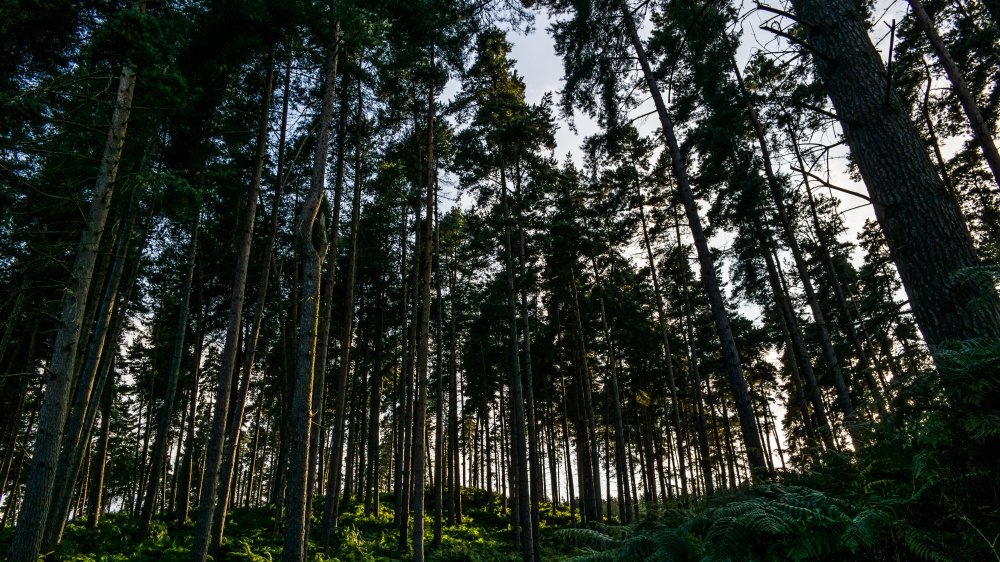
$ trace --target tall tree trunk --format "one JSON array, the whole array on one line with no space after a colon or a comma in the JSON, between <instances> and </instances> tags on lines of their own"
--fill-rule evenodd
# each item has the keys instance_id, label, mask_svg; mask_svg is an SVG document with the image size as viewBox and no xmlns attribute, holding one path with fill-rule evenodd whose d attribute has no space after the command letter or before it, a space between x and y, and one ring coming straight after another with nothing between
<instances>
[{"instance_id":1,"label":"tall tree trunk","mask_svg":"<svg viewBox=\"0 0 1000 562\"><path fill-rule=\"evenodd\" d=\"M76 388L56 471L56 479L43 546L47 551L60 542L70 509L76 480L84 461L87 444L89 412L95 413L104 380L99 375L106 348L112 347L108 341L114 341L113 317L123 312L115 307L121 282L128 257L138 202L138 194L134 190L131 195L126 217L121 226L112 250L113 258L106 272L106 284L103 289L99 305L95 306L90 323L85 325L92 330L84 364L76 378Z\"/></svg>"},{"instance_id":2,"label":"tall tree trunk","mask_svg":"<svg viewBox=\"0 0 1000 562\"><path fill-rule=\"evenodd\" d=\"M819 430L825 446L830 449L835 449L832 430L818 383L795 311L776 264L772 239L761 224L756 215L753 219L755 232L762 245L761 252L764 258L769 283L781 316L784 331L788 335L791 346L791 351L796 361L799 373L805 378L807 396L813 407L813 411L819 425Z\"/></svg>"},{"instance_id":3,"label":"tall tree trunk","mask_svg":"<svg viewBox=\"0 0 1000 562\"><path fill-rule=\"evenodd\" d=\"M607 344L607 350L609 371L608 382L610 392L611 412L614 428L616 471L619 491L619 506L622 524L632 521L631 503L627 499L629 495L629 485L623 420L617 370L618 364L614 351L614 342L604 300L604 288L596 260L592 255L591 262L598 291L600 295L599 302L602 324Z\"/></svg>"},{"instance_id":4,"label":"tall tree trunk","mask_svg":"<svg viewBox=\"0 0 1000 562\"><path fill-rule=\"evenodd\" d=\"M434 155L435 100L435 87L433 83L428 87L427 130L427 176L422 256L417 263L422 267L419 330L417 344L417 383L414 401L412 460L413 470L410 478L412 486L414 521L412 536L414 562L424 562L424 487L425 465L424 453L426 442L426 411L428 376L429 344L429 331L431 300L434 190L436 173L436 161ZM432 45L430 63L434 66L434 48Z\"/></svg>"},{"instance_id":5,"label":"tall tree trunk","mask_svg":"<svg viewBox=\"0 0 1000 562\"><path fill-rule=\"evenodd\" d=\"M755 477L765 477L767 470L762 450L760 437L755 424L749 393L740 362L739 354L715 269L714 259L711 254L688 177L687 170L669 115L626 0L620 0L621 11L627 34L641 66L644 79L652 97L668 147L679 194L685 210L701 267L701 278L711 306L713 318L722 349L722 355L738 415L747 456Z\"/></svg>"},{"instance_id":6,"label":"tall tree trunk","mask_svg":"<svg viewBox=\"0 0 1000 562\"><path fill-rule=\"evenodd\" d=\"M834 349L825 316L812 282L806 262L785 204L778 178L774 170L763 124L760 120L734 56L730 56L730 63L736 78L762 157L767 184L774 203L785 240L792 254L818 333L823 352L830 367L838 397L838 403L845 417L846 428L857 448L863 443L856 427L857 422L854 407L838 357Z\"/></svg>"},{"instance_id":7,"label":"tall tree trunk","mask_svg":"<svg viewBox=\"0 0 1000 562\"><path fill-rule=\"evenodd\" d=\"M443 262L440 250L440 219L438 205L438 185L435 177L434 210L435 223L434 248L434 256L437 263L434 272L434 281L436 296L436 311L435 336L436 358L435 367L437 372L436 391L434 485L435 507L435 515L432 546L436 548L441 545L444 513L444 481L445 477L444 462L444 452L445 448L444 437L445 416L444 403L444 376L442 331L443 319L443 307L441 271Z\"/></svg>"},{"instance_id":8,"label":"tall tree trunk","mask_svg":"<svg viewBox=\"0 0 1000 562\"><path fill-rule=\"evenodd\" d=\"M377 319L375 337L375 358L370 386L369 404L368 455L369 459L368 466L369 477L367 479L365 509L368 516L376 514L380 512L379 484L378 480L380 469L379 438L379 425L381 410L383 386L383 359L385 332L384 283L380 273L376 295Z\"/></svg>"},{"instance_id":9,"label":"tall tree trunk","mask_svg":"<svg viewBox=\"0 0 1000 562\"><path fill-rule=\"evenodd\" d=\"M858 331L854 323L854 316L851 312L845 292L829 249L832 245L830 238L820 222L804 160L799 150L798 143L793 131L789 131L794 153L801 172L809 204L809 208L820 257L830 278L832 287L842 315L844 317L848 336L858 358L858 368L861 372L871 394L880 410L885 411L886 407L885 401L880 388L874 378L872 367Z\"/></svg>"},{"instance_id":10,"label":"tall tree trunk","mask_svg":"<svg viewBox=\"0 0 1000 562\"><path fill-rule=\"evenodd\" d=\"M283 561L288 562L302 562L306 556L306 533L308 513L308 473L311 423L313 414L312 398L319 311L321 258L327 251L326 233L322 218L318 221L326 184L325 178L330 146L330 132L333 116L339 48L339 20L335 26L333 46L327 47L319 122L310 180L310 190L297 217L295 235L301 262L302 288L298 333L297 359L290 415L290 445L286 491L286 505L283 544Z\"/></svg>"},{"instance_id":11,"label":"tall tree trunk","mask_svg":"<svg viewBox=\"0 0 1000 562\"><path fill-rule=\"evenodd\" d=\"M189 244L187 271L183 281L174 343L169 370L167 374L167 385L163 401L157 415L157 431L152 453L150 474L145 491L145 497L138 524L137 539L142 540L148 535L159 486L159 476L166 462L166 457L170 423L173 417L173 408L184 350L190 299L193 281L197 251L200 214L200 209L191 228L191 238Z\"/></svg>"},{"instance_id":12,"label":"tall tree trunk","mask_svg":"<svg viewBox=\"0 0 1000 562\"><path fill-rule=\"evenodd\" d=\"M357 251L362 185L362 141L364 117L362 84L358 79L357 86L358 104L355 122L355 165L352 207L345 282L343 329L340 364L335 386L336 396L333 442L328 483L326 488L321 545L324 551L328 551L331 532L338 524L341 483L341 464L343 457L344 440L347 428L345 424L347 390L355 308L355 281L357 265ZM345 488L345 493L349 494L350 490ZM353 425L351 431L355 432Z\"/></svg>"},{"instance_id":13,"label":"tall tree trunk","mask_svg":"<svg viewBox=\"0 0 1000 562\"><path fill-rule=\"evenodd\" d=\"M193 480L195 473L195 430L199 392L200 369L205 337L204 316L203 282L199 274L199 280L197 298L197 311L194 360L191 369L192 384L190 390L187 434L185 440L185 452L183 464L181 471L181 483L179 493L179 505L176 513L177 521L184 524L188 519Z\"/></svg>"},{"instance_id":14,"label":"tall tree trunk","mask_svg":"<svg viewBox=\"0 0 1000 562\"><path fill-rule=\"evenodd\" d=\"M191 553L193 562L205 562L212 538L212 530L219 490L220 471L223 463L223 457L230 403L232 399L232 379L238 357L246 281L261 181L267 148L267 134L271 108L272 61L268 60L267 80L264 86L265 98L262 105L251 182L240 218L240 234L235 273L230 300L226 334L209 438L206 450L204 472L199 500L198 519Z\"/></svg>"},{"instance_id":15,"label":"tall tree trunk","mask_svg":"<svg viewBox=\"0 0 1000 562\"><path fill-rule=\"evenodd\" d=\"M332 321L333 298L337 258L339 257L339 245L342 199L346 165L346 151L348 115L350 111L349 104L349 88L346 79L340 92L336 145L336 155L333 210L329 236L330 244L327 250L327 273L323 281L320 299L320 319L316 360L317 369L312 398L315 409L315 418L311 425L307 495L307 505L312 505L312 495L316 492L317 485L321 490L324 486L323 478L324 456L321 451L326 442L323 437L325 411L328 405L327 391L329 384L328 379L329 363L328 358L330 333ZM329 488L333 481L329 481L324 487ZM325 500L331 502L329 492ZM312 519L307 518L307 529ZM336 439L337 431L335 427L334 438Z\"/></svg>"},{"instance_id":16,"label":"tall tree trunk","mask_svg":"<svg viewBox=\"0 0 1000 562\"><path fill-rule=\"evenodd\" d=\"M448 436L450 473L451 477L449 485L449 524L462 524L461 499L461 480L458 403L457 334L456 283L457 272L454 257L452 255L451 266L449 273L449 320L450 324L449 359L449 403Z\"/></svg>"},{"instance_id":17,"label":"tall tree trunk","mask_svg":"<svg viewBox=\"0 0 1000 562\"><path fill-rule=\"evenodd\" d=\"M681 482L681 493L685 498L688 494L686 469L685 448L681 426L680 407L675 378L667 317L664 308L664 301L659 282L644 209L645 199L640 186L637 184L636 188L639 199L638 205L644 245L645 246L656 303L657 316L661 335L661 344L667 371L667 380L671 398L671 410L672 422L677 442L678 466Z\"/></svg>"},{"instance_id":18,"label":"tall tree trunk","mask_svg":"<svg viewBox=\"0 0 1000 562\"><path fill-rule=\"evenodd\" d=\"M96 465L91 479L90 500L87 527L93 529L97 527L103 508L104 482L110 432L111 410L113 405L115 389L115 382L113 379L108 381L104 389L101 401L101 428L95 460Z\"/></svg>"},{"instance_id":19,"label":"tall tree trunk","mask_svg":"<svg viewBox=\"0 0 1000 562\"><path fill-rule=\"evenodd\" d=\"M688 285L686 277L689 270L687 253L682 245L680 229L680 217L675 214L674 218L678 257L681 263L679 283L682 289L689 368L696 401L696 428L698 435L698 444L703 478L706 496L714 495L715 490L702 392L702 383L699 366L697 341L694 325L694 312L691 304Z\"/></svg>"},{"instance_id":20,"label":"tall tree trunk","mask_svg":"<svg viewBox=\"0 0 1000 562\"><path fill-rule=\"evenodd\" d=\"M586 471L581 471L581 493L586 492L587 517L591 521L600 521L602 515L599 455L597 445L596 417L593 406L592 393L592 378L590 373L584 335L575 271L570 271L570 293L572 300L574 342L577 356L577 366L578 384L582 399L580 403L585 423L585 431ZM582 484L586 480L588 485Z\"/></svg>"},{"instance_id":21,"label":"tall tree trunk","mask_svg":"<svg viewBox=\"0 0 1000 562\"><path fill-rule=\"evenodd\" d=\"M907 0L911 8L918 26L925 35L949 79L966 116L975 141L979 146L996 182L1000 188L1000 154L993 140L993 133L989 124L984 117L974 95L970 90L961 71L952 56L947 46L935 27L921 0ZM995 8L987 4L988 9Z\"/></svg>"},{"instance_id":22,"label":"tall tree trunk","mask_svg":"<svg viewBox=\"0 0 1000 562\"><path fill-rule=\"evenodd\" d=\"M237 390L234 408L230 415L229 427L223 457L216 511L214 518L210 550L216 551L221 544L228 510L238 446L240 441L258 339L262 324L271 270L271 263L277 234L282 186L280 180L276 187L274 200L271 211L268 240L261 256L261 277L258 285L253 318L245 341L240 381ZM269 57L263 104L267 108L258 133L258 157L263 158L266 153L266 146L271 102L273 94L274 62L272 53Z\"/></svg>"},{"instance_id":23,"label":"tall tree trunk","mask_svg":"<svg viewBox=\"0 0 1000 562\"><path fill-rule=\"evenodd\" d=\"M979 264L972 240L957 203L935 171L921 139L898 96L892 92L882 60L869 38L863 18L851 0L793 0L792 5L797 16L805 25L806 36L818 74L826 85L854 159L872 196L875 214L883 230L921 332L932 350L946 340L1000 336L1000 306L993 287L984 282L956 282L953 277L956 272Z\"/></svg>"},{"instance_id":24,"label":"tall tree trunk","mask_svg":"<svg viewBox=\"0 0 1000 562\"><path fill-rule=\"evenodd\" d=\"M534 560L534 543L532 536L530 490L527 453L527 445L525 441L525 426L524 403L517 329L517 308L515 300L513 247L510 206L505 168L501 165L500 173L501 183L501 201L504 225L504 244L507 311L509 318L508 335L510 379L511 390L509 398L512 419L511 434L512 459L516 461L511 468L513 473L516 469L516 479L512 478L517 490L517 519L520 529L515 528L514 532L519 534L523 558L525 562Z\"/></svg>"},{"instance_id":25,"label":"tall tree trunk","mask_svg":"<svg viewBox=\"0 0 1000 562\"><path fill-rule=\"evenodd\" d=\"M40 409L32 459L25 482L25 492L11 544L11 562L35 562L38 558L55 485L55 475L68 408L83 318L102 235L105 227L131 110L136 78L136 67L130 60L124 66L119 79L116 100L90 206L77 248L70 280L64 297L51 360L47 364L45 383L46 389ZM143 11L146 3L139 1L138 10Z\"/></svg>"}]
</instances>

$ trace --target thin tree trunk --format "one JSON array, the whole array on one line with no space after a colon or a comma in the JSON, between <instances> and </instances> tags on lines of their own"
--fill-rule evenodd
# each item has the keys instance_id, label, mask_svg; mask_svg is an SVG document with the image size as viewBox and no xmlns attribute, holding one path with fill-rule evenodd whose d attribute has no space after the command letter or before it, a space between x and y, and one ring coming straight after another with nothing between
<instances>
[{"instance_id":1,"label":"thin tree trunk","mask_svg":"<svg viewBox=\"0 0 1000 562\"><path fill-rule=\"evenodd\" d=\"M331 533L338 525L341 482L341 465L343 457L344 440L347 429L345 425L347 389L352 341L355 300L355 281L357 265L357 249L362 187L361 169L363 123L364 119L363 106L363 95L360 79L357 83L358 103L356 121L355 164L352 209L345 280L344 311L340 366L335 385L336 394L334 431L329 476L326 492L321 540L321 547L328 552ZM351 492L347 486L344 491L348 496ZM350 432L355 433L353 425Z\"/></svg>"},{"instance_id":2,"label":"thin tree trunk","mask_svg":"<svg viewBox=\"0 0 1000 562\"><path fill-rule=\"evenodd\" d=\"M854 407L838 357L834 349L825 316L817 296L803 253L799 244L780 189L779 181L773 167L764 127L753 104L734 56L730 56L730 63L738 83L751 124L762 156L767 183L775 206L785 239L792 254L818 333L823 352L830 367L838 397L838 403L844 415L846 428L857 448L863 443L857 429Z\"/></svg>"},{"instance_id":3,"label":"thin tree trunk","mask_svg":"<svg viewBox=\"0 0 1000 562\"><path fill-rule=\"evenodd\" d=\"M658 279L657 268L654 258L644 209L645 199L642 193L641 186L637 185L636 188L639 199L638 207L640 218L644 244L646 251L651 278L653 284L657 315L661 336L662 349L667 369L667 380L671 398L671 411L673 428L677 439L678 469L681 481L681 492L684 497L688 496L686 469L685 449L681 426L679 402L674 372L672 353L669 338L668 323L664 307L664 301Z\"/></svg>"},{"instance_id":4,"label":"thin tree trunk","mask_svg":"<svg viewBox=\"0 0 1000 562\"><path fill-rule=\"evenodd\" d=\"M142 540L148 536L159 484L159 476L166 462L166 457L170 423L173 417L173 408L184 350L190 299L193 281L197 251L200 214L200 209L192 224L187 269L183 282L175 337L167 379L166 391L160 408L157 413L157 427L151 462L151 470L145 492L145 497L138 524L137 539Z\"/></svg>"},{"instance_id":5,"label":"thin tree trunk","mask_svg":"<svg viewBox=\"0 0 1000 562\"><path fill-rule=\"evenodd\" d=\"M38 558L55 485L55 475L68 408L83 318L102 235L105 227L129 119L136 80L136 66L130 61L124 65L119 81L115 106L96 181L90 207L77 249L68 288L63 299L59 325L45 379L46 389L40 409L33 453L25 484L25 491L15 531L11 540L11 562L35 562ZM140 0L138 10L143 12L145 4Z\"/></svg>"},{"instance_id":6,"label":"thin tree trunk","mask_svg":"<svg viewBox=\"0 0 1000 562\"><path fill-rule=\"evenodd\" d=\"M767 469L754 419L749 395L732 329L715 270L714 259L711 254L688 177L686 166L673 130L673 126L639 35L631 12L625 0L619 1L628 36L641 66L646 84L653 99L668 148L680 198L684 206L701 267L701 278L708 297L721 346L722 355L738 415L748 458L755 477L766 477Z\"/></svg>"},{"instance_id":7,"label":"thin tree trunk","mask_svg":"<svg viewBox=\"0 0 1000 562\"><path fill-rule=\"evenodd\" d=\"M223 460L229 409L232 398L232 380L238 356L246 281L261 181L267 148L266 142L270 112L271 86L273 71L269 60L265 91L265 99L262 105L251 182L240 218L240 235L228 317L226 335L209 439L207 444L198 513L198 518L192 551L192 562L205 562L212 539L212 532L217 500L221 491L218 486Z\"/></svg>"},{"instance_id":8,"label":"thin tree trunk","mask_svg":"<svg viewBox=\"0 0 1000 562\"><path fill-rule=\"evenodd\" d=\"M178 523L185 523L188 519L193 480L195 473L195 430L199 392L199 383L201 362L205 336L204 317L203 281L199 277L198 304L197 310L198 314L196 322L195 352L191 370L192 384L190 391L188 418L188 428L185 443L185 459L181 471L180 502L176 514Z\"/></svg>"},{"instance_id":9,"label":"thin tree trunk","mask_svg":"<svg viewBox=\"0 0 1000 562\"><path fill-rule=\"evenodd\" d=\"M675 231L679 258L683 260L679 282L682 288L685 322L685 334L687 339L689 370L694 391L697 411L696 426L701 465L706 495L710 496L714 494L715 490L702 393L702 383L699 366L697 344L693 318L694 314L690 299L688 284L685 278L689 270L687 259L687 253L682 246L679 217L675 215Z\"/></svg>"},{"instance_id":10,"label":"thin tree trunk","mask_svg":"<svg viewBox=\"0 0 1000 562\"><path fill-rule=\"evenodd\" d=\"M935 27L921 0L907 0L918 26L925 35L949 79L966 116L975 141L979 146L996 182L1000 188L1000 154L993 140L993 133L963 75L944 41ZM995 6L986 5L993 11Z\"/></svg>"},{"instance_id":11,"label":"thin tree trunk","mask_svg":"<svg viewBox=\"0 0 1000 562\"><path fill-rule=\"evenodd\" d=\"M413 469L411 477L413 500L414 521L413 532L413 562L424 562L424 484L425 468L424 451L426 443L426 411L428 376L429 342L429 328L431 303L434 186L436 174L436 161L434 156L435 98L435 87L432 83L428 89L427 138L427 178L425 202L425 214L422 252L422 278L421 297L419 303L420 310L419 333L417 343L417 383L414 401L413 446L412 461ZM434 65L434 48L431 47L430 64Z\"/></svg>"},{"instance_id":12,"label":"thin tree trunk","mask_svg":"<svg viewBox=\"0 0 1000 562\"><path fill-rule=\"evenodd\" d=\"M517 308L515 300L513 252L511 230L511 217L505 169L502 165L500 170L501 184L501 198L504 226L506 292L508 320L510 382L511 390L509 398L512 420L510 431L511 435L512 458L515 462L511 468L512 472L516 469L516 480L513 473L511 481L515 483L517 492L516 520L521 529L516 527L512 530L520 537L520 545L524 561L531 562L534 558L534 542L532 538L532 516L527 451L527 445L525 441L525 413L517 330Z\"/></svg>"},{"instance_id":13,"label":"thin tree trunk","mask_svg":"<svg viewBox=\"0 0 1000 562\"><path fill-rule=\"evenodd\" d=\"M443 263L440 248L440 219L438 205L438 185L435 177L434 208L435 225L434 246L434 255L437 263L434 272L434 281L436 296L436 312L435 335L436 357L435 367L437 372L436 393L434 484L435 506L435 515L432 546L436 548L441 545L444 513L444 481L445 477L444 462L444 428L445 424L444 397L444 376L442 331L443 321L443 307L441 271Z\"/></svg>"}]
</instances>

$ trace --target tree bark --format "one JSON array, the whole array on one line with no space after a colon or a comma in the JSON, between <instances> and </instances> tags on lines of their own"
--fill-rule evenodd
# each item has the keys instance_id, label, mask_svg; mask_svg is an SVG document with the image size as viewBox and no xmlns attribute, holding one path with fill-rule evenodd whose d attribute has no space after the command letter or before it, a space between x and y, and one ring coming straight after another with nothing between
<instances>
[{"instance_id":1,"label":"tree bark","mask_svg":"<svg viewBox=\"0 0 1000 562\"><path fill-rule=\"evenodd\" d=\"M130 60L124 66L119 79L116 101L95 184L94 192L78 245L70 279L63 301L58 330L45 377L46 389L40 409L33 455L25 482L25 492L10 550L11 562L35 562L38 558L55 485L55 475L67 412L83 318L100 243L107 219L131 110L136 78L136 67ZM144 2L140 1L137 9L144 11Z\"/></svg>"},{"instance_id":2,"label":"tree bark","mask_svg":"<svg viewBox=\"0 0 1000 562\"><path fill-rule=\"evenodd\" d=\"M232 390L232 380L238 354L248 267L261 180L267 147L266 143L270 111L272 73L269 60L268 77L265 86L265 102L262 106L261 120L259 126L251 182L240 218L240 234L235 273L230 300L226 334L210 433L206 451L194 544L191 552L193 562L205 562L211 541L216 504L220 491L218 486L222 464Z\"/></svg>"},{"instance_id":3,"label":"tree bark","mask_svg":"<svg viewBox=\"0 0 1000 562\"><path fill-rule=\"evenodd\" d=\"M340 366L335 384L336 393L334 431L329 476L326 492L321 541L321 547L328 552L330 536L338 524L341 481L341 464L344 452L346 402L355 309L355 281L357 266L357 251L362 185L361 175L362 141L364 115L363 110L363 96L360 79L357 83L358 104L356 122L355 164L352 209L345 280L344 311ZM345 493L350 493L350 489L345 489Z\"/></svg>"},{"instance_id":4,"label":"tree bark","mask_svg":"<svg viewBox=\"0 0 1000 562\"><path fill-rule=\"evenodd\" d=\"M433 83L428 87L427 130L427 179L425 201L425 214L422 251L423 255L418 264L422 267L419 330L417 344L417 383L414 401L413 440L411 484L413 497L414 524L412 533L414 562L424 562L424 488L425 466L424 452L426 443L426 411L428 376L429 344L429 330L431 303L433 225L434 190L436 173L436 161L434 155L435 100L435 87ZM434 49L432 46L430 60L432 67L434 63Z\"/></svg>"},{"instance_id":5,"label":"tree bark","mask_svg":"<svg viewBox=\"0 0 1000 562\"><path fill-rule=\"evenodd\" d=\"M686 468L685 449L680 417L679 402L674 372L672 353L669 338L668 323L664 307L664 301L658 278L657 267L654 258L644 209L645 199L642 193L641 187L637 184L636 189L639 200L638 206L644 246L645 246L656 303L657 316L661 335L662 349L667 370L667 379L671 400L671 410L672 422L677 442L678 464L678 471L680 475L682 496L686 497L688 493Z\"/></svg>"},{"instance_id":6,"label":"tree bark","mask_svg":"<svg viewBox=\"0 0 1000 562\"><path fill-rule=\"evenodd\" d=\"M235 405L230 417L229 427L223 457L216 511L214 518L210 550L215 551L220 547L223 537L231 490L238 446L240 441L250 383L258 339L261 327L269 284L271 264L277 233L282 186L279 180L276 190L270 218L270 231L267 244L261 257L262 272L257 291L254 314L245 342L240 381L237 391ZM256 139L258 150L257 157L261 159L261 166L266 152L266 148L271 102L273 94L274 63L273 52L269 57L263 104L266 109Z\"/></svg>"},{"instance_id":7,"label":"tree bark","mask_svg":"<svg viewBox=\"0 0 1000 562\"><path fill-rule=\"evenodd\" d=\"M516 461L510 470L517 472L511 476L515 483L517 492L517 519L520 529L515 528L514 532L519 534L521 551L525 562L534 561L534 542L532 538L530 488L525 432L524 397L523 392L517 330L517 307L515 301L511 217L505 168L501 165L500 173L501 183L501 199L504 227L504 245L507 312L509 317L508 335L510 378L511 391L509 398L512 420L510 431L511 435L512 458Z\"/></svg>"},{"instance_id":8,"label":"tree bark","mask_svg":"<svg viewBox=\"0 0 1000 562\"><path fill-rule=\"evenodd\" d=\"M980 264L972 240L957 203L935 171L921 139L901 101L891 90L884 65L869 37L862 17L851 0L793 0L792 5L797 16L805 25L806 36L818 74L826 85L858 169L871 193L876 217L883 230L921 332L931 349L947 340L1000 336L1000 307L994 289L984 282L957 282L953 277L958 271Z\"/></svg>"},{"instance_id":9,"label":"tree bark","mask_svg":"<svg viewBox=\"0 0 1000 562\"><path fill-rule=\"evenodd\" d=\"M306 533L308 513L308 472L311 422L314 414L312 400L319 311L321 258L327 250L325 226L317 220L324 196L326 169L329 153L339 49L339 20L334 31L334 45L327 48L319 121L310 182L310 190L297 217L295 235L301 261L302 289L298 330L297 360L290 416L290 444L286 493L286 506L283 545L283 561L288 562L302 562L306 556ZM314 229L320 236L314 236Z\"/></svg>"}]
</instances>

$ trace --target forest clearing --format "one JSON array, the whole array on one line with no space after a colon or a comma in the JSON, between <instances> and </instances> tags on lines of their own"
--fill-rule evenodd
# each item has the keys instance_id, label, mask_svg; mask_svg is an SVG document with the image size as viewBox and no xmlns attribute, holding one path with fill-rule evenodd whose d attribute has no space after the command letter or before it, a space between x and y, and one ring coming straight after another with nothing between
<instances>
[{"instance_id":1,"label":"forest clearing","mask_svg":"<svg viewBox=\"0 0 1000 562\"><path fill-rule=\"evenodd\" d=\"M1000 0L0 0L0 557L14 562L221 561L819 561L1000 561Z\"/></svg>"}]
</instances>

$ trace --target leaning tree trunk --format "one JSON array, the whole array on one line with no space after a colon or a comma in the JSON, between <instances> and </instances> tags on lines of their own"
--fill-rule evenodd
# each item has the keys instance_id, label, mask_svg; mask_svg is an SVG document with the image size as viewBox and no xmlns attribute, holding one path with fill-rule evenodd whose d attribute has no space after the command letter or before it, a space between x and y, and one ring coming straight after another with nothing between
<instances>
[{"instance_id":1,"label":"leaning tree trunk","mask_svg":"<svg viewBox=\"0 0 1000 562\"><path fill-rule=\"evenodd\" d=\"M60 542L74 494L74 485L84 462L89 432L87 412L95 413L103 382L99 375L102 362L113 338L112 315L122 313L115 305L129 251L138 203L138 194L134 190L131 195L126 217L120 228L113 249L114 258L109 267L100 304L95 307L94 313L85 325L92 328L85 361L82 368L76 376L76 388L63 439L45 536L43 540L43 549L48 550Z\"/></svg>"},{"instance_id":2,"label":"leaning tree trunk","mask_svg":"<svg viewBox=\"0 0 1000 562\"><path fill-rule=\"evenodd\" d=\"M262 322L269 283L272 258L277 234L282 186L279 180L276 190L270 218L270 232L267 243L261 257L262 272L255 301L254 316L244 346L241 375L233 411L230 416L229 429L224 451L216 510L214 518L210 551L216 551L221 544L228 510L237 452L240 440L256 349ZM267 75L263 105L270 108L273 92L274 65L272 52ZM258 157L266 148L266 136L268 132L268 120L264 119L258 132Z\"/></svg>"},{"instance_id":3,"label":"leaning tree trunk","mask_svg":"<svg viewBox=\"0 0 1000 562\"><path fill-rule=\"evenodd\" d=\"M119 80L116 101L95 184L93 196L78 246L62 308L51 359L46 370L46 389L40 409L33 455L25 482L25 491L15 531L11 540L11 562L37 562L55 483L56 464L61 446L83 318L98 251L108 214L130 114L136 80L136 67L130 60L124 66ZM138 9L143 12L145 3L140 1Z\"/></svg>"},{"instance_id":4,"label":"leaning tree trunk","mask_svg":"<svg viewBox=\"0 0 1000 562\"><path fill-rule=\"evenodd\" d=\"M97 528L103 508L104 483L106 463L110 433L110 426L111 410L114 400L115 380L109 380L103 391L101 403L102 418L100 435L98 439L98 447L96 452L94 473L91 478L89 498L90 498L87 527L93 529Z\"/></svg>"},{"instance_id":5,"label":"leaning tree trunk","mask_svg":"<svg viewBox=\"0 0 1000 562\"><path fill-rule=\"evenodd\" d=\"M239 349L246 281L262 174L267 145L266 141L270 110L270 96L272 72L269 67L265 87L266 92L258 131L256 151L251 180L244 208L240 218L240 234L235 273L231 294L226 333L210 432L206 450L194 543L191 553L193 562L205 562L211 541L214 516L219 491L218 487L232 391L232 379Z\"/></svg>"},{"instance_id":6,"label":"leaning tree trunk","mask_svg":"<svg viewBox=\"0 0 1000 562\"><path fill-rule=\"evenodd\" d=\"M653 100L669 150L679 193L690 227L701 268L701 279L708 297L721 346L723 360L737 411L748 460L755 477L763 477L767 472L767 466L761 446L761 441L754 417L749 391L743 374L738 351L715 269L714 259L711 254L688 177L687 169L666 107L641 40L638 34L632 14L625 0L620 0L620 7L628 36L641 66L644 78Z\"/></svg>"},{"instance_id":7,"label":"leaning tree trunk","mask_svg":"<svg viewBox=\"0 0 1000 562\"><path fill-rule=\"evenodd\" d=\"M145 492L145 498L140 514L137 535L138 540L142 540L147 537L159 489L159 477L166 460L170 421L173 416L173 407L185 345L185 338L197 251L200 210L195 219L192 227L187 269L181 294L175 338L168 375L165 397L157 414L157 431L152 453L150 473Z\"/></svg>"},{"instance_id":8,"label":"leaning tree trunk","mask_svg":"<svg viewBox=\"0 0 1000 562\"><path fill-rule=\"evenodd\" d=\"M1000 307L994 289L985 282L958 282L953 278L959 271L980 264L973 243L957 202L936 172L924 145L901 100L892 91L883 62L867 34L863 18L851 0L793 0L792 5L799 20L803 22L813 61L833 103L855 162L871 194L876 217L883 230L923 337L932 349L947 340L1000 336Z\"/></svg>"},{"instance_id":9,"label":"leaning tree trunk","mask_svg":"<svg viewBox=\"0 0 1000 562\"><path fill-rule=\"evenodd\" d=\"M302 562L305 558L308 509L307 496L310 427L312 415L312 390L318 327L321 257L326 251L325 229L321 219L318 229L316 223L323 200L335 95L338 51L337 46L329 48L324 69L323 93L310 184L310 190L299 212L295 229L295 235L302 266L302 288L298 332L297 360L290 416L290 445L287 476L285 521L283 543L283 561L288 562ZM334 35L339 35L339 21ZM314 238L314 230L320 235Z\"/></svg>"},{"instance_id":10,"label":"leaning tree trunk","mask_svg":"<svg viewBox=\"0 0 1000 562\"><path fill-rule=\"evenodd\" d=\"M730 65L735 75L752 128L761 153L767 184L774 203L785 240L790 250L809 305L825 357L830 367L838 397L838 403L844 415L846 428L856 448L863 443L857 428L857 421L854 407L837 353L834 349L827 322L809 273L808 267L785 203L778 178L774 170L764 127L759 117L734 57L730 55Z\"/></svg>"},{"instance_id":11,"label":"leaning tree trunk","mask_svg":"<svg viewBox=\"0 0 1000 562\"><path fill-rule=\"evenodd\" d=\"M984 117L974 95L970 90L961 71L952 56L947 46L935 27L921 0L907 0L912 10L918 26L925 35L951 82L955 93L965 113L975 141L979 146L996 182L1000 188L1000 154L994 142L991 127ZM987 7L995 9L987 3Z\"/></svg>"}]
</instances>

